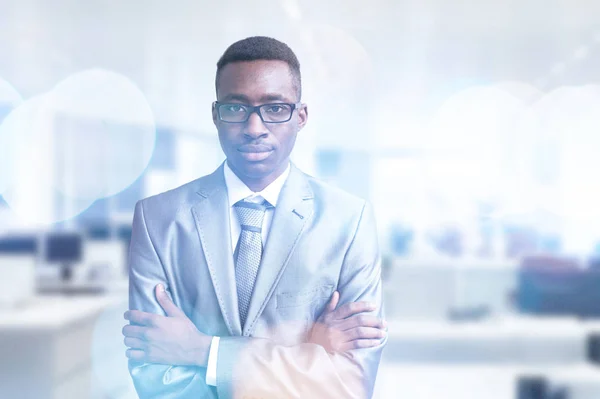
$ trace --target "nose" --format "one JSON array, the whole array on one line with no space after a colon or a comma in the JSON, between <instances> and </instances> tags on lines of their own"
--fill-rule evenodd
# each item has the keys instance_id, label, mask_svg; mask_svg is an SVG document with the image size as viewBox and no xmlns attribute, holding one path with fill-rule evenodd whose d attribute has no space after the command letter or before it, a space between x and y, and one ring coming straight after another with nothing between
<instances>
[{"instance_id":1,"label":"nose","mask_svg":"<svg viewBox=\"0 0 600 399\"><path fill-rule=\"evenodd\" d=\"M246 126L244 134L251 139L256 139L268 135L269 132L265 125L262 121L260 117L257 112L253 112L249 117L246 123Z\"/></svg>"}]
</instances>

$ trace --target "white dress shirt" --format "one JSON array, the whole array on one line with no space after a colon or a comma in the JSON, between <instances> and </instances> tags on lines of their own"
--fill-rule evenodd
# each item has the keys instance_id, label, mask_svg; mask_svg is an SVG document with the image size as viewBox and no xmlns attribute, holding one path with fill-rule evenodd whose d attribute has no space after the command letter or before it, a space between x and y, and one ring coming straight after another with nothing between
<instances>
[{"instance_id":1,"label":"white dress shirt","mask_svg":"<svg viewBox=\"0 0 600 399\"><path fill-rule=\"evenodd\" d=\"M230 214L230 225L232 252L234 252L241 233L241 226L238 219L237 213L234 208L234 204L241 200L253 202L259 202L264 199L270 203L273 207L267 209L263 220L261 232L263 247L264 247L269 233L275 208L282 188L290 172L290 167L289 162L285 171L275 180L260 192L254 192L246 186L230 168L227 162L224 163L224 176L227 189ZM206 377L206 385L216 386L219 337L215 336L212 340L209 352Z\"/></svg>"}]
</instances>

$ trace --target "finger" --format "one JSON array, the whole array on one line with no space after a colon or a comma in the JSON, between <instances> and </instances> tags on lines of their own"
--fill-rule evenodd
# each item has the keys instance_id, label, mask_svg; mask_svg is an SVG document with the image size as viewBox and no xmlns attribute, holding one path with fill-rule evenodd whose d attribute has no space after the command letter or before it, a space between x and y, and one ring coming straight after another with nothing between
<instances>
[{"instance_id":1,"label":"finger","mask_svg":"<svg viewBox=\"0 0 600 399\"><path fill-rule=\"evenodd\" d=\"M339 300L339 292L337 291L335 291L332 296L326 308L326 312L328 313L333 312L336 308L338 304Z\"/></svg>"},{"instance_id":2,"label":"finger","mask_svg":"<svg viewBox=\"0 0 600 399\"><path fill-rule=\"evenodd\" d=\"M352 341L339 345L338 350L342 352L345 352L350 350L359 349L369 348L374 347L379 345L381 341L377 339L363 339L357 340Z\"/></svg>"},{"instance_id":3,"label":"finger","mask_svg":"<svg viewBox=\"0 0 600 399\"><path fill-rule=\"evenodd\" d=\"M336 291L332 294L332 296L329 302L324 310L319 316L318 321L319 319L322 323L329 319L333 317L333 312L337 306L339 302L339 293L340 292Z\"/></svg>"},{"instance_id":4,"label":"finger","mask_svg":"<svg viewBox=\"0 0 600 399\"><path fill-rule=\"evenodd\" d=\"M142 362L146 360L146 355L144 351L137 349L127 349L126 351L126 355L129 359Z\"/></svg>"},{"instance_id":5,"label":"finger","mask_svg":"<svg viewBox=\"0 0 600 399\"><path fill-rule=\"evenodd\" d=\"M150 313L140 311L136 310L129 310L124 313L124 318L134 324L144 326L151 326L155 325L157 315Z\"/></svg>"},{"instance_id":6,"label":"finger","mask_svg":"<svg viewBox=\"0 0 600 399\"><path fill-rule=\"evenodd\" d=\"M176 317L185 316L182 310L177 307L173 302L167 293L164 286L162 284L158 284L155 289L156 298L168 317Z\"/></svg>"},{"instance_id":7,"label":"finger","mask_svg":"<svg viewBox=\"0 0 600 399\"><path fill-rule=\"evenodd\" d=\"M335 312L335 319L344 319L349 317L355 314L374 311L376 308L373 303L367 302L361 301L363 302L352 302L345 304L338 308Z\"/></svg>"},{"instance_id":8,"label":"finger","mask_svg":"<svg viewBox=\"0 0 600 399\"><path fill-rule=\"evenodd\" d=\"M370 327L377 328L383 330L387 329L387 323L383 320L376 316L371 315L367 314L361 314L357 315L354 315L345 319L337 324L338 328L343 331L358 327Z\"/></svg>"},{"instance_id":9,"label":"finger","mask_svg":"<svg viewBox=\"0 0 600 399\"><path fill-rule=\"evenodd\" d=\"M124 339L124 345L132 349L136 349L143 350L146 348L146 342L138 338L135 338L126 336Z\"/></svg>"},{"instance_id":10,"label":"finger","mask_svg":"<svg viewBox=\"0 0 600 399\"><path fill-rule=\"evenodd\" d=\"M122 334L126 337L138 338L139 339L146 340L148 336L148 331L150 330L146 327L137 326L131 325L125 325L122 330Z\"/></svg>"},{"instance_id":11,"label":"finger","mask_svg":"<svg viewBox=\"0 0 600 399\"><path fill-rule=\"evenodd\" d=\"M385 331L381 330L377 328L367 327L357 327L344 331L343 334L344 338L343 341L351 341L369 339L380 339L384 338L386 334Z\"/></svg>"}]
</instances>

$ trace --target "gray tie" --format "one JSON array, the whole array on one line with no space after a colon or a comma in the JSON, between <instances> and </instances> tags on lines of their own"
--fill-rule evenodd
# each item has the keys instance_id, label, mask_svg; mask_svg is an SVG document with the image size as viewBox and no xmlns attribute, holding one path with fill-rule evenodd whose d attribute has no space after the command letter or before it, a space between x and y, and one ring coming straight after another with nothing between
<instances>
[{"instance_id":1,"label":"gray tie","mask_svg":"<svg viewBox=\"0 0 600 399\"><path fill-rule=\"evenodd\" d=\"M236 250L237 255L235 265L236 282L241 323L243 327L246 320L251 297L262 255L262 239L261 235L262 225L266 209L269 204L264 200L259 203L255 203L242 200L234 204L241 227L241 231Z\"/></svg>"}]
</instances>

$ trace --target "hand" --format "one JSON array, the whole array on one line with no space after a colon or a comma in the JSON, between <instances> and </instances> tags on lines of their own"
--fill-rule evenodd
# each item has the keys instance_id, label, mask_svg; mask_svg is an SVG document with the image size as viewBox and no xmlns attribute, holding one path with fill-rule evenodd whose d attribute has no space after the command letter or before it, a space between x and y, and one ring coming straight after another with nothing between
<instances>
[{"instance_id":1,"label":"hand","mask_svg":"<svg viewBox=\"0 0 600 399\"><path fill-rule=\"evenodd\" d=\"M130 325L126 325L122 331L125 337L124 342L129 348L126 353L129 359L142 362L157 363L169 365L181 365L206 366L212 337L206 335L200 332L189 318L171 300L163 287L160 283L156 288L155 292L157 300L165 312L167 317L135 310L125 311L124 318L130 321Z\"/></svg>"},{"instance_id":2,"label":"hand","mask_svg":"<svg viewBox=\"0 0 600 399\"><path fill-rule=\"evenodd\" d=\"M386 335L387 323L375 316L362 314L376 309L375 305L365 302L356 302L344 304L336 310L339 299L339 292L335 290L326 308L314 324L308 342L319 344L329 352L344 352L352 349L365 348L377 346Z\"/></svg>"}]
</instances>

